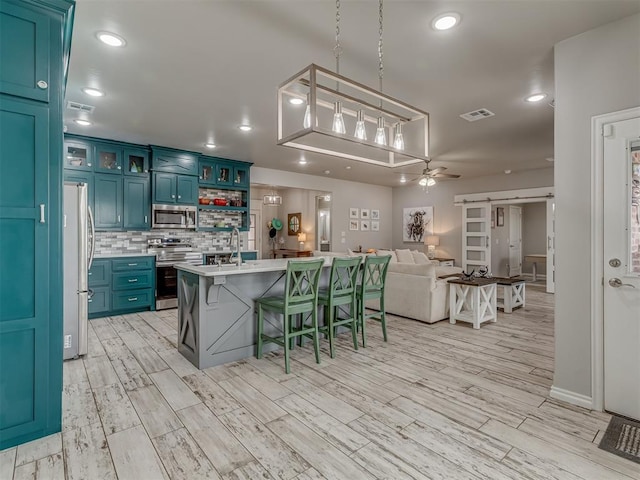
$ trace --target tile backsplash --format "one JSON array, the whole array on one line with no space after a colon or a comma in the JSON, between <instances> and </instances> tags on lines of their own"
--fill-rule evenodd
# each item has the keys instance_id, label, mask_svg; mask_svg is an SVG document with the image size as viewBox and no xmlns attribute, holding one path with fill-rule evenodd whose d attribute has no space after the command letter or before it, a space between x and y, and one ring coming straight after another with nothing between
<instances>
[{"instance_id":1,"label":"tile backsplash","mask_svg":"<svg viewBox=\"0 0 640 480\"><path fill-rule=\"evenodd\" d=\"M229 243L231 232L202 232L178 230L153 230L151 231L96 232L96 255L102 255L128 253L147 253L147 240L152 237L164 237L179 238L182 242L191 244L196 250L207 251L230 251ZM247 242L247 232L241 232L240 236L242 249L246 248Z\"/></svg>"}]
</instances>

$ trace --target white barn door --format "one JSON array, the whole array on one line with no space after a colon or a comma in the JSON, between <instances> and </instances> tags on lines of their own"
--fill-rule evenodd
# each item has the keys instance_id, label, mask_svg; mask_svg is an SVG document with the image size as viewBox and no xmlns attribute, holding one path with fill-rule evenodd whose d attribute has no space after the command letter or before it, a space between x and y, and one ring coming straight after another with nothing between
<instances>
[{"instance_id":1,"label":"white barn door","mask_svg":"<svg viewBox=\"0 0 640 480\"><path fill-rule=\"evenodd\" d=\"M486 202L463 205L462 252L462 264L463 270L467 273L475 269L476 271L481 267L486 266L491 270L491 203Z\"/></svg>"},{"instance_id":2,"label":"white barn door","mask_svg":"<svg viewBox=\"0 0 640 480\"><path fill-rule=\"evenodd\" d=\"M518 206L514 206L510 205L509 210L509 277L522 275L522 208Z\"/></svg>"}]
</instances>

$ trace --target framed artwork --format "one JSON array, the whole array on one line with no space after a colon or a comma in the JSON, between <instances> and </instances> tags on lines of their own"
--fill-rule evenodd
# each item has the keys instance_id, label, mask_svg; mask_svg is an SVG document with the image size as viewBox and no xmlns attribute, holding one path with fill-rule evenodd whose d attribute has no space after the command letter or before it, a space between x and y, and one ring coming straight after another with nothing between
<instances>
[{"instance_id":1,"label":"framed artwork","mask_svg":"<svg viewBox=\"0 0 640 480\"><path fill-rule=\"evenodd\" d=\"M502 207L497 207L496 211L496 215L497 219L496 224L499 228L500 227L504 226L504 208Z\"/></svg>"},{"instance_id":2,"label":"framed artwork","mask_svg":"<svg viewBox=\"0 0 640 480\"><path fill-rule=\"evenodd\" d=\"M358 219L359 217L359 208L357 208L351 207L349 210L349 218L352 219Z\"/></svg>"},{"instance_id":3,"label":"framed artwork","mask_svg":"<svg viewBox=\"0 0 640 480\"><path fill-rule=\"evenodd\" d=\"M349 230L352 231L358 231L359 229L359 221L355 220L350 220L349 225Z\"/></svg>"},{"instance_id":4,"label":"framed artwork","mask_svg":"<svg viewBox=\"0 0 640 480\"><path fill-rule=\"evenodd\" d=\"M363 207L360 212L360 218L363 219L367 219L367 221L370 217L370 210L368 209L364 209Z\"/></svg>"},{"instance_id":5,"label":"framed artwork","mask_svg":"<svg viewBox=\"0 0 640 480\"><path fill-rule=\"evenodd\" d=\"M301 213L293 213L288 215L287 223L288 229L288 236L296 236L300 233L301 225Z\"/></svg>"},{"instance_id":6,"label":"framed artwork","mask_svg":"<svg viewBox=\"0 0 640 480\"><path fill-rule=\"evenodd\" d=\"M372 209L371 212L371 220L379 220L380 218L380 210L376 209Z\"/></svg>"},{"instance_id":7,"label":"framed artwork","mask_svg":"<svg viewBox=\"0 0 640 480\"><path fill-rule=\"evenodd\" d=\"M425 237L429 235L433 235L433 206L427 206L423 207L403 208L403 242L422 243Z\"/></svg>"},{"instance_id":8,"label":"framed artwork","mask_svg":"<svg viewBox=\"0 0 640 480\"><path fill-rule=\"evenodd\" d=\"M379 221L371 221L371 231L379 231Z\"/></svg>"},{"instance_id":9,"label":"framed artwork","mask_svg":"<svg viewBox=\"0 0 640 480\"><path fill-rule=\"evenodd\" d=\"M360 230L363 231L369 231L370 229L370 224L369 220L361 220L360 225Z\"/></svg>"}]
</instances>

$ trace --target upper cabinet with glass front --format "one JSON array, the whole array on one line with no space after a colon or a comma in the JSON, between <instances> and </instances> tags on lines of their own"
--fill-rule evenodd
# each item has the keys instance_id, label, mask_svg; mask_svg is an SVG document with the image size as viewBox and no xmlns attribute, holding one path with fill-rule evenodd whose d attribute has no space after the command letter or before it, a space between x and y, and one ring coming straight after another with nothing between
<instances>
[{"instance_id":1,"label":"upper cabinet with glass front","mask_svg":"<svg viewBox=\"0 0 640 480\"><path fill-rule=\"evenodd\" d=\"M105 144L96 144L96 162L94 170L100 173L107 173L122 174L122 148L115 145Z\"/></svg>"},{"instance_id":2,"label":"upper cabinet with glass front","mask_svg":"<svg viewBox=\"0 0 640 480\"><path fill-rule=\"evenodd\" d=\"M92 144L88 142L77 141L64 141L64 168L93 171L93 156L94 148Z\"/></svg>"},{"instance_id":3,"label":"upper cabinet with glass front","mask_svg":"<svg viewBox=\"0 0 640 480\"><path fill-rule=\"evenodd\" d=\"M123 170L125 175L141 176L139 175L148 176L149 174L149 151L142 149L125 149L124 151Z\"/></svg>"},{"instance_id":4,"label":"upper cabinet with glass front","mask_svg":"<svg viewBox=\"0 0 640 480\"><path fill-rule=\"evenodd\" d=\"M205 156L201 156L199 160L199 181L200 185L217 186L226 189L249 189L249 175L251 164L243 162L238 162L221 158Z\"/></svg>"}]
</instances>

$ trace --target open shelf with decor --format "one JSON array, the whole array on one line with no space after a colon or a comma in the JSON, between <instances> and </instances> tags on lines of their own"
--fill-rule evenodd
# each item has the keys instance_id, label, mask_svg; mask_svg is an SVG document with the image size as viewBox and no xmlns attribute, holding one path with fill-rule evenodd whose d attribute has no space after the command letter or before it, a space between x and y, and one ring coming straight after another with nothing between
<instances>
[{"instance_id":1,"label":"open shelf with decor","mask_svg":"<svg viewBox=\"0 0 640 480\"><path fill-rule=\"evenodd\" d=\"M241 231L247 231L249 226L249 190L245 189L214 187L206 187L201 185L199 189L198 198L198 230L203 231L231 231L235 226Z\"/></svg>"}]
</instances>

